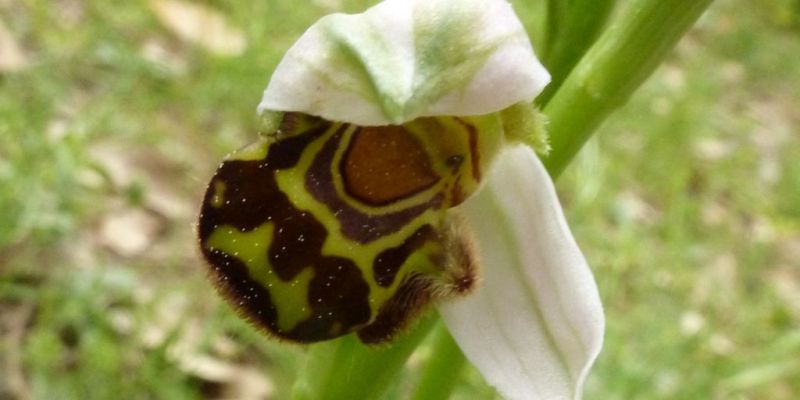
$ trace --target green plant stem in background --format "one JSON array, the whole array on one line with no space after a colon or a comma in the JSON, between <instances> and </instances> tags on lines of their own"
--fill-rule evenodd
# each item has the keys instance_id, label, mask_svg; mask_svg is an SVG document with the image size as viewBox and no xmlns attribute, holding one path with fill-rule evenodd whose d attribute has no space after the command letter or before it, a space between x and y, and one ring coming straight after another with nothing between
<instances>
[{"instance_id":1,"label":"green plant stem in background","mask_svg":"<svg viewBox=\"0 0 800 400\"><path fill-rule=\"evenodd\" d=\"M545 21L545 29L544 31L545 39L543 43L544 45L539 51L544 62L545 66L547 66L547 55L551 53L562 29L567 19L568 1L562 0L548 0L546 4L547 17Z\"/></svg>"},{"instance_id":2,"label":"green plant stem in background","mask_svg":"<svg viewBox=\"0 0 800 400\"><path fill-rule=\"evenodd\" d=\"M403 367L408 357L429 334L438 321L438 316L431 313L425 317L410 331L403 334L389 346L383 348L367 346L361 343L355 335L350 335L334 340L312 345L306 357L306 363L300 373L293 389L292 400L344 400L361 399L365 400L379 398L388 388Z\"/></svg>"},{"instance_id":3,"label":"green plant stem in background","mask_svg":"<svg viewBox=\"0 0 800 400\"><path fill-rule=\"evenodd\" d=\"M435 325L431 341L432 351L421 371L420 380L415 392L411 399L416 400L439 400L449 398L450 394L459 382L462 373L467 365L467 360L442 322Z\"/></svg>"},{"instance_id":4,"label":"green plant stem in background","mask_svg":"<svg viewBox=\"0 0 800 400\"><path fill-rule=\"evenodd\" d=\"M626 102L631 95L655 69L683 35L694 23L713 0L641 0L631 3L621 17L606 30L576 66L543 110L550 122L549 130L552 149L551 155L543 160L552 177L558 176L586 141L610 113Z\"/></svg>"},{"instance_id":5,"label":"green plant stem in background","mask_svg":"<svg viewBox=\"0 0 800 400\"><path fill-rule=\"evenodd\" d=\"M638 0L629 5L627 10L600 37L575 67L542 111L548 117L552 151L543 161L554 179L563 171L589 137L614 110L624 104L631 95L655 69L683 35L710 4L713 0ZM462 365L466 362L462 353L438 319L432 316L427 318L388 348L375 349L362 345L353 335L334 341L313 345L309 352L306 366L300 373L292 395L295 400L375 399L383 394L415 348L436 327L434 355L423 369L423 377L416 395L418 399L432 398L420 393L438 382L448 385L454 384L459 377L451 374L450 365L443 369L437 356L442 356L455 365ZM550 59L559 64L556 68L567 68L570 58L576 58L582 51L579 45L570 50L566 44L562 55L552 55ZM573 23L589 32L596 28L582 19L591 15L574 16ZM579 39L581 34L565 33L563 38ZM569 19L553 9L553 16L563 21ZM591 8L588 2L580 1L585 12ZM614 2L603 0L609 9ZM450 389L444 388L440 394L447 395ZM555 52L557 39L549 49ZM555 77L560 72L551 70Z\"/></svg>"},{"instance_id":6,"label":"green plant stem in background","mask_svg":"<svg viewBox=\"0 0 800 400\"><path fill-rule=\"evenodd\" d=\"M548 14L546 36L546 46L541 52L542 61L552 76L551 82L537 99L537 104L544 105L555 93L586 51L595 41L605 26L617 0L549 0L548 5Z\"/></svg>"}]
</instances>

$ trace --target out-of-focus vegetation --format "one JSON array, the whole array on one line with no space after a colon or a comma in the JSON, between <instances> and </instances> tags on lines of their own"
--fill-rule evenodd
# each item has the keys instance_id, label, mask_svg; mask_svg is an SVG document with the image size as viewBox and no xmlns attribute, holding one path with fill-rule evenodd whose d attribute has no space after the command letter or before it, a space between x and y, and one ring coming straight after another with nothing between
<instances>
[{"instance_id":1,"label":"out-of-focus vegetation","mask_svg":"<svg viewBox=\"0 0 800 400\"><path fill-rule=\"evenodd\" d=\"M357 11L368 1L202 1L190 6L168 0L113 2L101 0L0 0L0 398L67 399L154 398L285 398L304 349L269 341L239 319L214 295L195 247L192 226L205 184L224 155L254 139L257 125L254 110L271 72L285 50L317 17L336 10ZM796 0L719 0L629 104L603 127L561 179L559 187L574 231L596 273L608 319L606 345L586 389L589 399L795 399L800 397L800 76L800 3ZM475 371L468 373L456 396L460 398L494 398ZM426 353L424 348L409 361L409 380ZM403 399L403 381L386 397Z\"/></svg>"}]
</instances>

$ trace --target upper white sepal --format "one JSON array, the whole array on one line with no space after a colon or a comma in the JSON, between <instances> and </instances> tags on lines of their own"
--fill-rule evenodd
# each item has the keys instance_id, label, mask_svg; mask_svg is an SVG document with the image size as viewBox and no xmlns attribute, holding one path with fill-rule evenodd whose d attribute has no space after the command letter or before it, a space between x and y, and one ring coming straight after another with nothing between
<instances>
[{"instance_id":1,"label":"upper white sepal","mask_svg":"<svg viewBox=\"0 0 800 400\"><path fill-rule=\"evenodd\" d=\"M486 186L459 207L467 226L473 230L481 262L482 281L475 294L440 305L440 312L451 333L467 357L481 372L487 381L508 399L520 400L555 399L580 399L585 379L602 346L605 321L598 291L591 272L566 223L551 180L541 163L531 149L523 145L515 145L501 153L486 180Z\"/></svg>"},{"instance_id":2,"label":"upper white sepal","mask_svg":"<svg viewBox=\"0 0 800 400\"><path fill-rule=\"evenodd\" d=\"M286 54L275 71L257 110L294 111L320 116L327 119L364 125L400 124L422 116L449 115L455 116L478 115L495 112L521 101L531 101L550 80L550 76L535 56L525 30L508 2L504 0L386 0L360 14L353 15L335 14L324 17L308 29Z\"/></svg>"}]
</instances>

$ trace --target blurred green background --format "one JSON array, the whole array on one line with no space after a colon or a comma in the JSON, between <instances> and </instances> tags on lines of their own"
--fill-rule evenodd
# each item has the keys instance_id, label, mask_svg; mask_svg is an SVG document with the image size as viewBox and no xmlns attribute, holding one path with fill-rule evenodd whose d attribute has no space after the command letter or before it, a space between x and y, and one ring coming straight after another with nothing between
<instances>
[{"instance_id":1,"label":"blurred green background","mask_svg":"<svg viewBox=\"0 0 800 400\"><path fill-rule=\"evenodd\" d=\"M109 399L284 398L301 362L302 348L270 342L235 316L212 291L194 243L193 225L205 184L224 155L256 138L255 108L281 53L319 16L335 11L359 11L369 2L362 0L293 0L176 2L169 0L114 2L102 0L0 0L0 399ZM800 56L800 0L718 0L635 97L603 126L563 176L558 185L572 227L596 274L608 318L605 348L587 386L586 399L800 399ZM475 371L469 371L455 398L495 398ZM407 377L396 384L387 398L401 398L427 354L424 346L409 361ZM516 0L520 13L533 8ZM534 25L536 16L522 15Z\"/></svg>"}]
</instances>

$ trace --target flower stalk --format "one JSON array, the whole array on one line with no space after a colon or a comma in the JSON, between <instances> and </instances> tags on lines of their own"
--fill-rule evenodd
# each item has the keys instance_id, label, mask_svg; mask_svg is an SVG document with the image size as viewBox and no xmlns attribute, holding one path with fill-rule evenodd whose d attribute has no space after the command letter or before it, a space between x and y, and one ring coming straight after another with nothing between
<instances>
[{"instance_id":1,"label":"flower stalk","mask_svg":"<svg viewBox=\"0 0 800 400\"><path fill-rule=\"evenodd\" d=\"M416 400L434 400L447 399L458 384L464 370L469 363L447 329L442 323L435 325L431 338L431 353L428 358L428 362L423 366L420 379L415 392L411 399Z\"/></svg>"},{"instance_id":2,"label":"flower stalk","mask_svg":"<svg viewBox=\"0 0 800 400\"><path fill-rule=\"evenodd\" d=\"M399 375L408 358L424 339L428 337L435 325L442 325L434 315L429 315L419 321L415 327L398 339L385 347L377 348L364 345L353 334L334 340L320 343L311 347L306 356L305 364L299 373L292 392L292 400L320 400L377 399L390 387L394 378Z\"/></svg>"}]
</instances>

